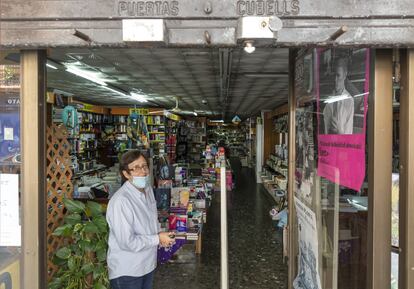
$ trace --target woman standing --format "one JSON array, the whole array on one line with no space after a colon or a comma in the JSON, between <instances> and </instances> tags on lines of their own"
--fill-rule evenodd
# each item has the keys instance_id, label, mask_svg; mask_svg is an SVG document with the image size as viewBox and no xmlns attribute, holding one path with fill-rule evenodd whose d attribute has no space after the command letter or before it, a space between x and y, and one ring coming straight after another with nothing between
<instances>
[{"instance_id":1,"label":"woman standing","mask_svg":"<svg viewBox=\"0 0 414 289\"><path fill-rule=\"evenodd\" d=\"M170 246L174 243L174 239L170 237L170 232L160 232L160 227L158 221L156 203L152 188L149 183L149 175L150 173L147 158L141 152L134 150L126 153L121 157L120 166L120 171L124 184L114 195L108 204L107 219L110 228L108 244L108 252L107 261L108 265L110 282L112 289L152 289L154 271L157 263L157 249L158 245L166 247Z\"/></svg>"}]
</instances>

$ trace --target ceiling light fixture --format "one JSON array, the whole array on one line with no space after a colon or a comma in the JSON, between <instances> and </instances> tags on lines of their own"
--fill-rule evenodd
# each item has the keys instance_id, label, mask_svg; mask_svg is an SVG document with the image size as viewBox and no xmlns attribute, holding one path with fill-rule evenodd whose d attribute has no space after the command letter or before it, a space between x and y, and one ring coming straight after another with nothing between
<instances>
[{"instance_id":1,"label":"ceiling light fixture","mask_svg":"<svg viewBox=\"0 0 414 289\"><path fill-rule=\"evenodd\" d=\"M198 116L197 112L193 111L195 112L193 112L194 116Z\"/></svg>"},{"instance_id":2,"label":"ceiling light fixture","mask_svg":"<svg viewBox=\"0 0 414 289\"><path fill-rule=\"evenodd\" d=\"M245 41L244 44L244 51L248 53L253 53L255 50L254 42L252 41Z\"/></svg>"},{"instance_id":3,"label":"ceiling light fixture","mask_svg":"<svg viewBox=\"0 0 414 289\"><path fill-rule=\"evenodd\" d=\"M97 77L94 73L82 70L78 68L74 67L67 67L66 70L67 71L78 76L86 79L99 84L102 86L107 86L107 84L102 80Z\"/></svg>"},{"instance_id":4,"label":"ceiling light fixture","mask_svg":"<svg viewBox=\"0 0 414 289\"><path fill-rule=\"evenodd\" d=\"M101 86L101 87L111 91L126 98L133 99L131 100L137 101L141 103L144 103L148 102L148 101L145 96L134 92L132 92L129 94L123 91L106 85L107 86Z\"/></svg>"},{"instance_id":5,"label":"ceiling light fixture","mask_svg":"<svg viewBox=\"0 0 414 289\"><path fill-rule=\"evenodd\" d=\"M139 101L139 102L144 103L148 102L148 100L147 100L145 95L139 94L134 92L130 92L129 98L130 97L132 99Z\"/></svg>"},{"instance_id":6,"label":"ceiling light fixture","mask_svg":"<svg viewBox=\"0 0 414 289\"><path fill-rule=\"evenodd\" d=\"M210 120L211 123L224 123L224 120Z\"/></svg>"},{"instance_id":7,"label":"ceiling light fixture","mask_svg":"<svg viewBox=\"0 0 414 289\"><path fill-rule=\"evenodd\" d=\"M57 70L58 68L53 65L52 65L48 63L46 63L46 66L52 69Z\"/></svg>"}]
</instances>

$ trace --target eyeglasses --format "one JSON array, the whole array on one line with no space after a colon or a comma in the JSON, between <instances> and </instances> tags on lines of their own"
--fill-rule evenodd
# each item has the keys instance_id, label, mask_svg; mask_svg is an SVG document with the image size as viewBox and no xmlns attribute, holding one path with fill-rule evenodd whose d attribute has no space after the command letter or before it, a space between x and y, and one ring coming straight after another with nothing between
<instances>
[{"instance_id":1,"label":"eyeglasses","mask_svg":"<svg viewBox=\"0 0 414 289\"><path fill-rule=\"evenodd\" d=\"M137 166L139 165L132 167L134 168L128 168L130 172L140 172L138 171L148 172L149 170L148 164L147 166L146 164L142 166Z\"/></svg>"}]
</instances>

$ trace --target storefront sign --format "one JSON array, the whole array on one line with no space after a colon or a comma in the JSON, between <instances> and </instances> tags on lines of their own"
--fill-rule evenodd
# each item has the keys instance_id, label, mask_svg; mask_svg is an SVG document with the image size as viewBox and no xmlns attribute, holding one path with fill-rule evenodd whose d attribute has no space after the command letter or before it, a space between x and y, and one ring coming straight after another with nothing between
<instances>
[{"instance_id":1,"label":"storefront sign","mask_svg":"<svg viewBox=\"0 0 414 289\"><path fill-rule=\"evenodd\" d=\"M5 160L9 160L9 158L15 156L20 150L20 111L19 113L20 102L19 93L5 93L0 96L0 159Z\"/></svg>"},{"instance_id":2,"label":"storefront sign","mask_svg":"<svg viewBox=\"0 0 414 289\"><path fill-rule=\"evenodd\" d=\"M79 110L86 112L93 112L94 108L94 106L90 104L84 103L77 103L76 106Z\"/></svg>"},{"instance_id":3,"label":"storefront sign","mask_svg":"<svg viewBox=\"0 0 414 289\"><path fill-rule=\"evenodd\" d=\"M366 117L368 106L369 82L369 49L320 49L318 53L317 61L318 135L318 175L338 184L358 191L361 189L365 176Z\"/></svg>"},{"instance_id":4,"label":"storefront sign","mask_svg":"<svg viewBox=\"0 0 414 289\"><path fill-rule=\"evenodd\" d=\"M14 106L19 106L20 104L20 99L18 98L8 98L7 101L7 105Z\"/></svg>"},{"instance_id":5,"label":"storefront sign","mask_svg":"<svg viewBox=\"0 0 414 289\"><path fill-rule=\"evenodd\" d=\"M148 16L157 16L161 17L176 16L179 14L179 1L119 1L118 6L118 15L125 17Z\"/></svg>"},{"instance_id":6,"label":"storefront sign","mask_svg":"<svg viewBox=\"0 0 414 289\"><path fill-rule=\"evenodd\" d=\"M236 13L240 16L279 16L298 15L300 12L300 0L272 0L264 1L258 0L256 1L237 1L236 6ZM124 17L141 17L150 16L159 17L178 16L180 12L180 1L118 1L118 15Z\"/></svg>"},{"instance_id":7,"label":"storefront sign","mask_svg":"<svg viewBox=\"0 0 414 289\"><path fill-rule=\"evenodd\" d=\"M298 274L294 281L293 286L296 289L305 289L309 288L316 289L322 289L320 280L319 267L319 261L318 238L315 213L297 198L294 198L298 224L299 259L298 270Z\"/></svg>"},{"instance_id":8,"label":"storefront sign","mask_svg":"<svg viewBox=\"0 0 414 289\"><path fill-rule=\"evenodd\" d=\"M144 108L133 108L129 109L129 115L136 113L134 114L143 115L147 115L149 114L149 110Z\"/></svg>"},{"instance_id":9,"label":"storefront sign","mask_svg":"<svg viewBox=\"0 0 414 289\"><path fill-rule=\"evenodd\" d=\"M0 174L0 246L21 246L21 228L19 222L19 181L18 174Z\"/></svg>"},{"instance_id":10,"label":"storefront sign","mask_svg":"<svg viewBox=\"0 0 414 289\"><path fill-rule=\"evenodd\" d=\"M260 0L256 1L237 1L237 14L241 16L279 16L298 15L300 11L300 4L299 0L275 0L263 1Z\"/></svg>"},{"instance_id":11,"label":"storefront sign","mask_svg":"<svg viewBox=\"0 0 414 289\"><path fill-rule=\"evenodd\" d=\"M18 111L18 110L20 106L20 97L18 93L14 92L9 92L5 91L7 92L1 94L0 97L0 109L4 111L5 110L9 111L10 110L14 110Z\"/></svg>"}]
</instances>

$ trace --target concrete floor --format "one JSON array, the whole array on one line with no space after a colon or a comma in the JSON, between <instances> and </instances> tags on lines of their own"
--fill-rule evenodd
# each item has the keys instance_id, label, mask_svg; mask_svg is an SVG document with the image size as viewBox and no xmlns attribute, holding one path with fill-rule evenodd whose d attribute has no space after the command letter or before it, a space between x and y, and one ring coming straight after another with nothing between
<instances>
[{"instance_id":1,"label":"concrete floor","mask_svg":"<svg viewBox=\"0 0 414 289\"><path fill-rule=\"evenodd\" d=\"M247 288L252 289L287 289L287 265L282 263L282 232L276 230L270 218L268 213L273 204L271 199L264 190L262 186L255 183L255 177L251 169L241 168L239 161L233 161L232 166L234 170L236 184L235 188L228 196L228 228L229 250L229 279L231 289ZM174 262L159 266L155 275L154 289L220 289L220 210L219 195L217 194L208 212L206 225L203 230L203 247L201 256L194 256L193 245L189 244L179 252L178 257Z\"/></svg>"}]
</instances>

